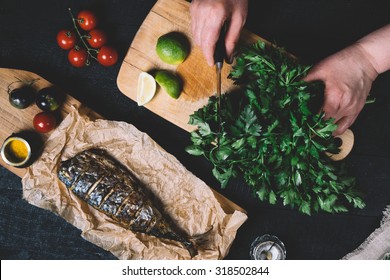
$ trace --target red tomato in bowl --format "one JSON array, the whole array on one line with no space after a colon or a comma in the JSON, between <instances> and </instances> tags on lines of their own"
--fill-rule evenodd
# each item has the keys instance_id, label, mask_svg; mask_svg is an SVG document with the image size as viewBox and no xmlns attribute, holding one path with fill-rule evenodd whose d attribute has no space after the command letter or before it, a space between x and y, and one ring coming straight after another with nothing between
<instances>
[{"instance_id":1,"label":"red tomato in bowl","mask_svg":"<svg viewBox=\"0 0 390 280\"><path fill-rule=\"evenodd\" d=\"M117 61L118 59L118 55L117 51L113 48L109 46L103 46L99 51L97 58L99 63L104 66L110 66L114 65Z\"/></svg>"},{"instance_id":2,"label":"red tomato in bowl","mask_svg":"<svg viewBox=\"0 0 390 280\"><path fill-rule=\"evenodd\" d=\"M42 112L35 115L35 117L33 119L33 125L36 131L40 132L41 133L46 133L54 129L55 128L57 123L55 115L51 112Z\"/></svg>"},{"instance_id":3,"label":"red tomato in bowl","mask_svg":"<svg viewBox=\"0 0 390 280\"><path fill-rule=\"evenodd\" d=\"M57 42L60 47L65 50L68 50L74 47L76 42L76 38L75 33L69 30L61 30L57 35Z\"/></svg>"},{"instance_id":4,"label":"red tomato in bowl","mask_svg":"<svg viewBox=\"0 0 390 280\"><path fill-rule=\"evenodd\" d=\"M87 62L88 54L86 50L82 48L74 48L70 50L68 54L68 59L71 64L72 65L79 68L85 66Z\"/></svg>"},{"instance_id":5,"label":"red tomato in bowl","mask_svg":"<svg viewBox=\"0 0 390 280\"><path fill-rule=\"evenodd\" d=\"M87 40L89 44L92 48L100 48L105 45L107 41L107 37L105 33L99 29L94 29L90 31L88 35Z\"/></svg>"},{"instance_id":6,"label":"red tomato in bowl","mask_svg":"<svg viewBox=\"0 0 390 280\"><path fill-rule=\"evenodd\" d=\"M97 19L96 14L91 11L87 10L83 10L79 12L77 16L77 21L79 25L83 30L88 31L92 30L93 29L97 26Z\"/></svg>"}]
</instances>

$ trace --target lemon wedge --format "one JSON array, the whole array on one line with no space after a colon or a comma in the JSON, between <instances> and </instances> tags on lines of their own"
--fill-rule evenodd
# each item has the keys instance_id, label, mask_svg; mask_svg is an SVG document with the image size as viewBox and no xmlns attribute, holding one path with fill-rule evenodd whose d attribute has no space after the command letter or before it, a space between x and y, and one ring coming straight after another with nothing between
<instances>
[{"instance_id":1,"label":"lemon wedge","mask_svg":"<svg viewBox=\"0 0 390 280\"><path fill-rule=\"evenodd\" d=\"M138 106L142 106L149 102L154 97L156 90L156 82L153 76L149 74L146 72L141 72L139 75L138 79L137 92L137 102Z\"/></svg>"}]
</instances>

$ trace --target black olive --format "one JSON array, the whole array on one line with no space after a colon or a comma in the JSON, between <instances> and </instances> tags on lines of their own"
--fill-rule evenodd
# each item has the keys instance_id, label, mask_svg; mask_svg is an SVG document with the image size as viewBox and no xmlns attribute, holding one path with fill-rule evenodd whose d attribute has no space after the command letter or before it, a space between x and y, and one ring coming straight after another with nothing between
<instances>
[{"instance_id":1,"label":"black olive","mask_svg":"<svg viewBox=\"0 0 390 280\"><path fill-rule=\"evenodd\" d=\"M63 96L56 88L52 87L46 87L48 88L44 88L39 91L38 92L36 96L36 104L41 110L46 111L54 111L58 109L61 105L63 101Z\"/></svg>"},{"instance_id":2,"label":"black olive","mask_svg":"<svg viewBox=\"0 0 390 280\"><path fill-rule=\"evenodd\" d=\"M9 100L10 104L19 109L24 109L28 107L29 105L33 103L35 96L35 91L32 87L28 86L23 86L25 87L16 88L12 90L9 94Z\"/></svg>"}]
</instances>

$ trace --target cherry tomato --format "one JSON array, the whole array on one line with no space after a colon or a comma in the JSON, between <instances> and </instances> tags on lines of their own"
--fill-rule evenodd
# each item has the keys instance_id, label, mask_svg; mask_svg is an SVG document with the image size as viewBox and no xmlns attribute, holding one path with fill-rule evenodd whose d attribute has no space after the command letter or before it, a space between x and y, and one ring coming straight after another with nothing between
<instances>
[{"instance_id":1,"label":"cherry tomato","mask_svg":"<svg viewBox=\"0 0 390 280\"><path fill-rule=\"evenodd\" d=\"M41 133L46 133L52 130L56 127L56 123L57 123L55 115L51 112L42 112L35 115L35 117L33 119L33 125L36 131L37 131Z\"/></svg>"},{"instance_id":2,"label":"cherry tomato","mask_svg":"<svg viewBox=\"0 0 390 280\"><path fill-rule=\"evenodd\" d=\"M60 47L65 50L68 50L74 47L76 42L76 38L75 33L69 30L61 30L57 35L57 42Z\"/></svg>"},{"instance_id":3,"label":"cherry tomato","mask_svg":"<svg viewBox=\"0 0 390 280\"><path fill-rule=\"evenodd\" d=\"M36 95L36 105L43 111L54 111L58 109L61 105L63 100L63 96L56 88L52 87L47 87L38 91Z\"/></svg>"},{"instance_id":4,"label":"cherry tomato","mask_svg":"<svg viewBox=\"0 0 390 280\"><path fill-rule=\"evenodd\" d=\"M19 109L24 109L28 107L34 100L35 95L35 91L32 87L28 86L22 86L24 87L13 89L9 94L9 100L10 104Z\"/></svg>"},{"instance_id":5,"label":"cherry tomato","mask_svg":"<svg viewBox=\"0 0 390 280\"><path fill-rule=\"evenodd\" d=\"M113 48L108 46L103 46L99 51L97 58L98 58L99 63L103 65L104 66L110 66L114 65L117 61L118 59L118 55L117 51Z\"/></svg>"},{"instance_id":6,"label":"cherry tomato","mask_svg":"<svg viewBox=\"0 0 390 280\"><path fill-rule=\"evenodd\" d=\"M88 54L86 50L82 48L74 48L70 50L68 54L68 59L72 66L73 65L75 67L80 67L78 68L85 66L87 62Z\"/></svg>"},{"instance_id":7,"label":"cherry tomato","mask_svg":"<svg viewBox=\"0 0 390 280\"><path fill-rule=\"evenodd\" d=\"M105 45L107 41L107 37L105 33L99 29L94 29L90 31L88 35L87 40L89 44L92 48L100 48L104 45Z\"/></svg>"},{"instance_id":8,"label":"cherry tomato","mask_svg":"<svg viewBox=\"0 0 390 280\"><path fill-rule=\"evenodd\" d=\"M85 10L81 11L80 11L77 16L77 21L80 27L84 30L89 31L95 28L97 24L97 18L95 14L91 11Z\"/></svg>"}]
</instances>

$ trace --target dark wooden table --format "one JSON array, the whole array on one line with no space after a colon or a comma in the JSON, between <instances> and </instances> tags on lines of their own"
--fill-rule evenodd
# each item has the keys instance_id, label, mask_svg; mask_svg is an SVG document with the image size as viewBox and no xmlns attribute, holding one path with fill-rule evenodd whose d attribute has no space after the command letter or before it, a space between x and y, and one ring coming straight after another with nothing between
<instances>
[{"instance_id":1,"label":"dark wooden table","mask_svg":"<svg viewBox=\"0 0 390 280\"><path fill-rule=\"evenodd\" d=\"M151 0L82 1L18 0L0 0L0 67L21 69L34 72L57 85L89 107L109 119L127 121L148 134L165 149L176 157L191 171L211 186L219 186L211 173L210 165L204 159L192 157L183 150L190 142L188 133L141 107L121 94L115 85L120 63L108 69L95 64L87 68L77 69L69 66L66 53L56 45L56 35L58 31L71 25L67 9L69 7L76 11L86 8L94 10L98 13L113 45L117 47L122 59L143 20L155 2ZM390 204L390 106L390 72L378 76L373 86L371 95L377 99L374 104L365 107L352 128L355 134L355 146L346 162L350 174L356 176L359 189L364 193L367 206L364 210L352 210L348 213L332 215L323 213L306 216L280 205L270 206L252 197L249 188L240 180L234 180L225 190L215 189L247 210L249 219L239 230L227 259L248 259L250 242L257 236L266 233L277 235L286 245L288 259L339 259L356 248L379 226L384 208ZM246 28L266 39L276 42L308 63L313 63L342 48L388 22L389 1L364 1L311 0L297 1L282 0L278 1L250 1L250 11ZM22 199L22 186L18 177L1 167L0 172L0 259L115 259L111 254L82 239L78 230L60 218L47 211L32 206Z\"/></svg>"}]
</instances>

